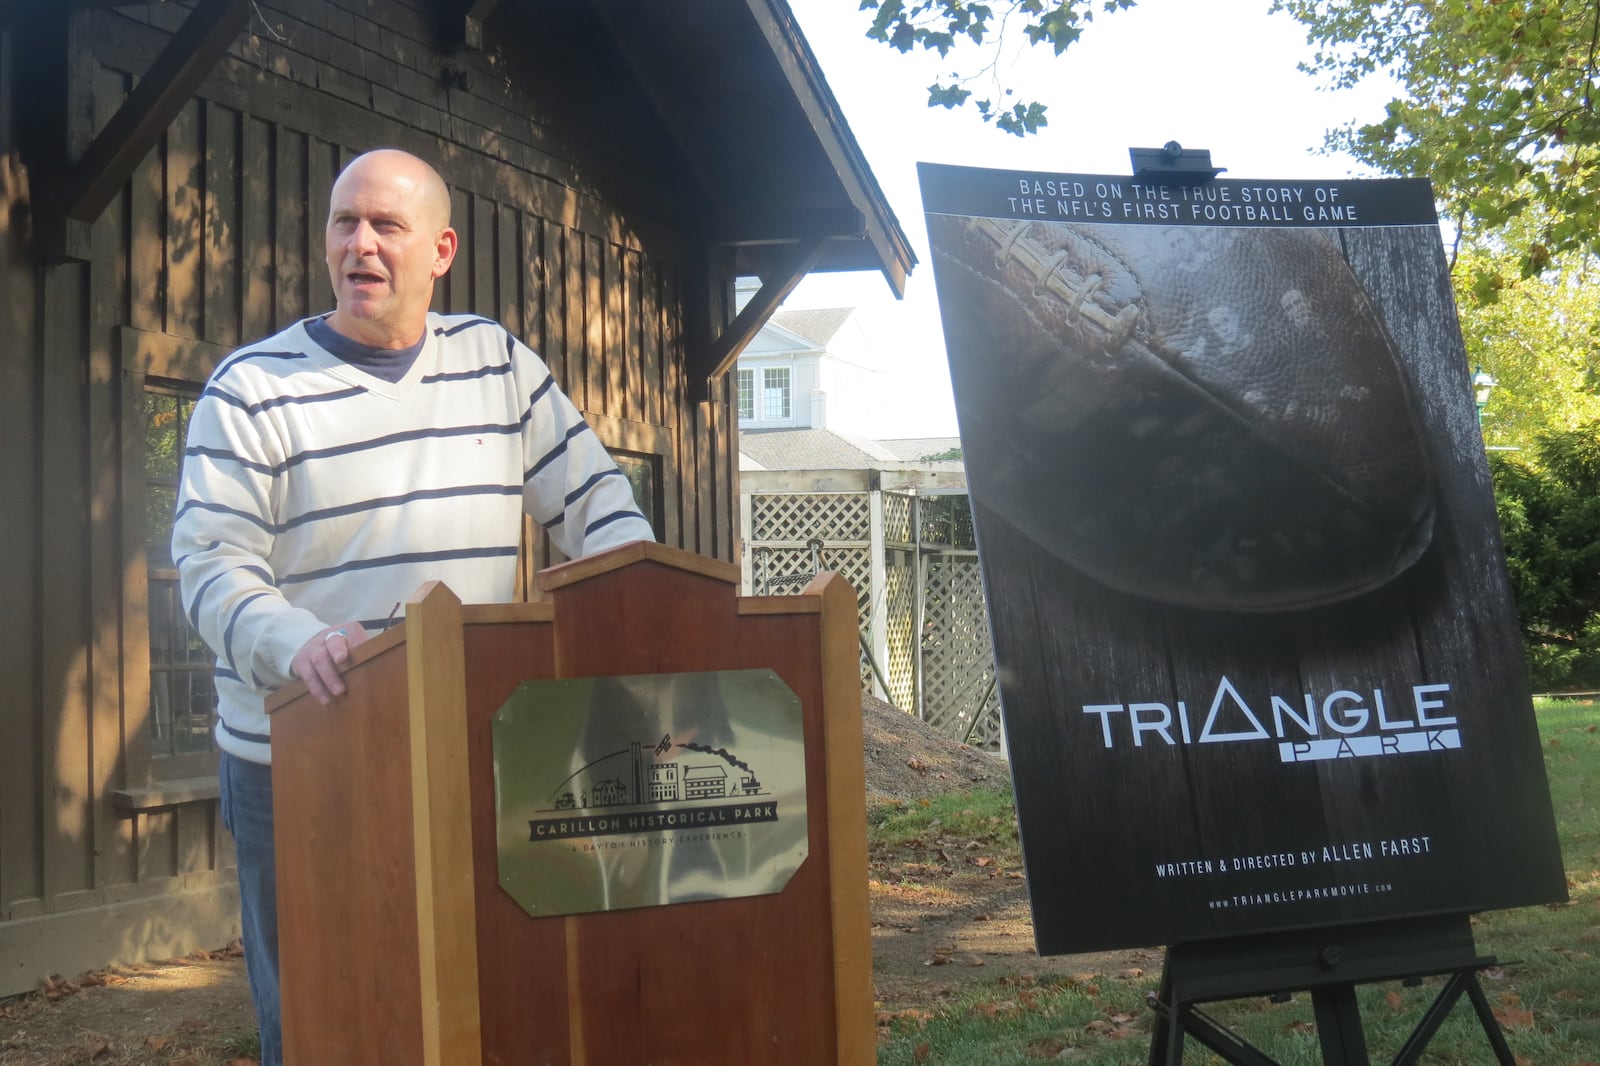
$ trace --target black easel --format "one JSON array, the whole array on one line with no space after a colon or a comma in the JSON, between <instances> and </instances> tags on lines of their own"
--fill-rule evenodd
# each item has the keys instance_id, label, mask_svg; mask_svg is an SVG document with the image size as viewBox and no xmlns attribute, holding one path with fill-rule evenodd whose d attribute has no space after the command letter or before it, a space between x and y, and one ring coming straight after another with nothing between
<instances>
[{"instance_id":1,"label":"black easel","mask_svg":"<svg viewBox=\"0 0 1600 1066\"><path fill-rule=\"evenodd\" d=\"M1478 971L1497 964L1494 957L1477 956L1468 915L1446 915L1419 919L1332 927L1279 934L1177 944L1168 949L1160 990L1149 1001L1158 1016L1151 1044L1148 1066L1181 1066L1185 1037L1191 1036L1234 1066L1277 1066L1277 1062L1222 1027L1199 1009L1201 1003L1310 990L1325 1066L1370 1066L1355 990L1360 983L1449 975L1447 981L1395 1059L1394 1066L1414 1065L1463 992L1469 996L1500 1065L1516 1064L1478 980Z\"/></svg>"}]
</instances>

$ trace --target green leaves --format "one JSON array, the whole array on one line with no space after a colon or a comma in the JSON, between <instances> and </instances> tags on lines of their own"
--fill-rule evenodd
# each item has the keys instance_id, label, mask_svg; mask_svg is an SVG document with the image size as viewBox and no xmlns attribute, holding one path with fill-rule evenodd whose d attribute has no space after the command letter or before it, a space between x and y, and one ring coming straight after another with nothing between
<instances>
[{"instance_id":1,"label":"green leaves","mask_svg":"<svg viewBox=\"0 0 1600 1066\"><path fill-rule=\"evenodd\" d=\"M952 109L961 105L972 95L970 91L953 84L945 85L936 83L928 87L929 98L928 107L938 106Z\"/></svg>"},{"instance_id":2,"label":"green leaves","mask_svg":"<svg viewBox=\"0 0 1600 1066\"><path fill-rule=\"evenodd\" d=\"M1600 523L1600 425L1599 421L1576 429L1545 434L1537 443L1531 461L1495 452L1491 462L1501 529L1536 690L1591 689L1600 684L1600 541L1593 536Z\"/></svg>"},{"instance_id":3,"label":"green leaves","mask_svg":"<svg viewBox=\"0 0 1600 1066\"><path fill-rule=\"evenodd\" d=\"M1535 0L1517 3L1475 0L1275 0L1274 9L1286 11L1307 27L1316 57L1303 68L1343 87L1380 70L1396 78L1402 90L1379 123L1348 126L1329 135L1328 143L1392 174L1432 178L1444 214L1461 232L1494 234L1536 203L1547 213L1546 229L1511 247L1519 259L1511 273L1527 279L1549 269L1566 254L1600 251L1600 179L1600 125L1593 103L1600 10L1594 5Z\"/></svg>"},{"instance_id":4,"label":"green leaves","mask_svg":"<svg viewBox=\"0 0 1600 1066\"><path fill-rule=\"evenodd\" d=\"M1036 102L1025 104L1017 103L1008 111L997 112L992 119L998 128L1018 136L1025 136L1034 132L1048 123L1044 115L1046 107ZM988 120L990 116L987 108L980 105L980 112Z\"/></svg>"},{"instance_id":5,"label":"green leaves","mask_svg":"<svg viewBox=\"0 0 1600 1066\"><path fill-rule=\"evenodd\" d=\"M1006 44L1006 35L1020 32L1029 46L1047 45L1057 57L1081 37L1083 26L1094 18L1095 0L999 0L990 4L967 0L861 0L860 10L875 12L866 36L905 54L919 49L947 57L961 49L985 48L991 56L976 63L976 74L953 73L948 81L939 81L928 87L928 106L952 109L972 103L982 120L1017 136L1031 135L1047 124L1045 105L1035 101L997 105L992 98L972 100L973 92L965 86L980 78L988 77L1006 98L1012 94L995 77L996 57ZM1136 0L1100 0L1100 7L1106 14L1133 7Z\"/></svg>"}]
</instances>

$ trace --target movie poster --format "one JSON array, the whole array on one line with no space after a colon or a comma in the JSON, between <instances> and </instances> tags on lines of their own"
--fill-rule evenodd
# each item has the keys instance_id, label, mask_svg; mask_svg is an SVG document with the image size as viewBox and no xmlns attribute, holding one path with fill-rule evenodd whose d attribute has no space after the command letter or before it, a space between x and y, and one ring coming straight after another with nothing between
<instances>
[{"instance_id":1,"label":"movie poster","mask_svg":"<svg viewBox=\"0 0 1600 1066\"><path fill-rule=\"evenodd\" d=\"M1566 899L1565 881L1485 461L1430 188L1425 181L1212 181L1173 186L1115 176L1001 171L922 164L922 191L995 646L1039 950L1050 955L1434 914L1465 913Z\"/></svg>"}]
</instances>

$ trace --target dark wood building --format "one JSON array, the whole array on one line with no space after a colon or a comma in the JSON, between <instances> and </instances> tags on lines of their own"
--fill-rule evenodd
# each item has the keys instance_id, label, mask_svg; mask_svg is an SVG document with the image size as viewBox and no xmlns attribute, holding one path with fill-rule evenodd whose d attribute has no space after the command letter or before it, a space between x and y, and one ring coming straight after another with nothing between
<instances>
[{"instance_id":1,"label":"dark wood building","mask_svg":"<svg viewBox=\"0 0 1600 1066\"><path fill-rule=\"evenodd\" d=\"M216 813L207 656L181 618L166 543L186 415L208 370L232 348L330 306L321 246L328 189L342 163L371 146L402 146L435 162L451 187L462 252L438 295L438 309L492 314L532 344L628 471L664 542L731 562L737 553L737 441L727 373L739 349L808 270L880 270L898 292L914 259L783 0L203 0L126 4L111 0L0 0L0 554L0 995L33 987L41 975L179 953L229 940L237 926L230 843ZM736 315L731 292L736 276L759 276L761 292ZM525 573L551 562L547 545L530 536Z\"/></svg>"}]
</instances>

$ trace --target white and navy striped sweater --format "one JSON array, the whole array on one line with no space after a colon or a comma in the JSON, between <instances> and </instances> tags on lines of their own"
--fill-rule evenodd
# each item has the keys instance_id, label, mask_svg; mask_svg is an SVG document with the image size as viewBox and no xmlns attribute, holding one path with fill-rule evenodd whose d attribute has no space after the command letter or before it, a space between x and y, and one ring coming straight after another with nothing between
<instances>
[{"instance_id":1,"label":"white and navy striped sweater","mask_svg":"<svg viewBox=\"0 0 1600 1066\"><path fill-rule=\"evenodd\" d=\"M429 315L423 348L405 376L393 385L346 364L313 342L302 323L230 355L213 373L190 420L172 543L187 617L217 656L218 745L253 762L271 761L264 694L288 681L295 652L324 627L352 618L375 630L427 580L441 580L467 604L512 600L524 508L570 558L654 535L635 505L629 484L538 357L497 323L479 317Z\"/></svg>"}]
</instances>

